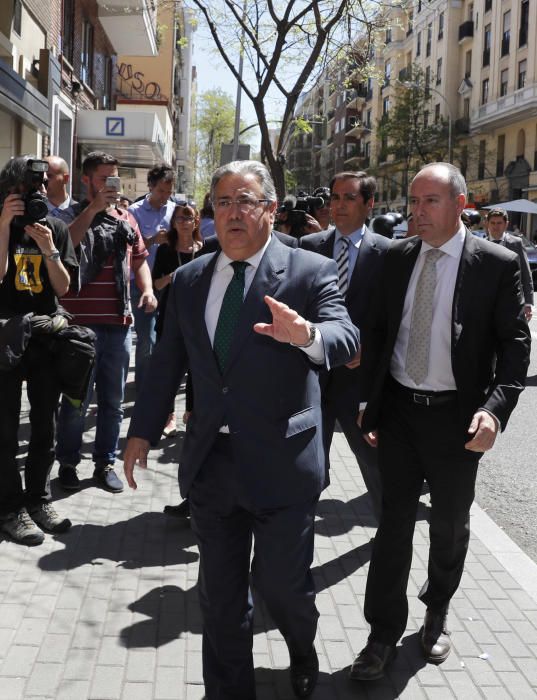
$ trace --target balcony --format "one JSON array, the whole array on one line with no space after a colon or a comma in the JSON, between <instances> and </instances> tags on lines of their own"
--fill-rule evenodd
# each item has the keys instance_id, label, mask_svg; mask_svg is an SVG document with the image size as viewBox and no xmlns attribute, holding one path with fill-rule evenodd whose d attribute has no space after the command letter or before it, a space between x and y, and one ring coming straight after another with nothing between
<instances>
[{"instance_id":1,"label":"balcony","mask_svg":"<svg viewBox=\"0 0 537 700\"><path fill-rule=\"evenodd\" d=\"M465 118L460 118L455 121L455 129L458 134L468 134L470 130L470 121L468 117L463 117Z\"/></svg>"},{"instance_id":2,"label":"balcony","mask_svg":"<svg viewBox=\"0 0 537 700\"><path fill-rule=\"evenodd\" d=\"M492 129L526 119L534 119L537 108L537 84L533 84L501 97L494 101L481 105L476 111L471 121L471 125L472 131Z\"/></svg>"},{"instance_id":3,"label":"balcony","mask_svg":"<svg viewBox=\"0 0 537 700\"><path fill-rule=\"evenodd\" d=\"M347 108L350 109L360 110L364 102L366 97L367 91L365 87L360 87L352 92L354 92L353 96L347 104Z\"/></svg>"},{"instance_id":4,"label":"balcony","mask_svg":"<svg viewBox=\"0 0 537 700\"><path fill-rule=\"evenodd\" d=\"M460 44L468 39L473 38L474 34L474 24L473 20L469 20L462 23L459 27L459 36L458 38Z\"/></svg>"},{"instance_id":5,"label":"balcony","mask_svg":"<svg viewBox=\"0 0 537 700\"><path fill-rule=\"evenodd\" d=\"M156 56L158 52L156 37L156 16L153 0L97 0L99 20L115 51L120 55Z\"/></svg>"}]
</instances>

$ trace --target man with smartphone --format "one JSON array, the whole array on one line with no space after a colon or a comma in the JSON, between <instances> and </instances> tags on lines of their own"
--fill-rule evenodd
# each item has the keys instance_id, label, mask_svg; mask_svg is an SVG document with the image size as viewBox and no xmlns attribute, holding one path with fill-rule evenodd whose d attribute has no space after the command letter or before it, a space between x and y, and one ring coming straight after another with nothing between
<instances>
[{"instance_id":1,"label":"man with smartphone","mask_svg":"<svg viewBox=\"0 0 537 700\"><path fill-rule=\"evenodd\" d=\"M85 423L85 414L92 395L91 389L95 386L97 393L97 417L93 459L95 466L93 476L97 483L110 492L117 493L123 491L123 484L113 469L123 414L122 404L129 365L131 345L131 327L133 319L130 297L130 275L132 269L136 285L140 293L137 308L153 313L158 303L153 295L151 275L146 259L148 255L135 219L126 211L117 207L118 193L121 189L118 174L118 161L112 156L102 152L91 152L82 163L82 181L87 191L87 198L75 207L76 217L68 228L80 263L79 289L64 296L63 305L74 317L76 323L90 327L97 334L96 361L87 397L81 409L76 409L64 399L59 414L56 457L60 464L58 481L65 490L78 490L81 485L76 471L81 458L81 446Z\"/></svg>"},{"instance_id":2,"label":"man with smartphone","mask_svg":"<svg viewBox=\"0 0 537 700\"><path fill-rule=\"evenodd\" d=\"M171 220L176 204L171 198L175 182L175 172L168 164L160 164L149 170L147 177L149 193L142 199L137 201L129 207L129 212L133 215L137 222L149 255L146 262L152 270L158 245L166 242ZM139 297L139 292L131 275L131 297L133 301L134 317L134 323L136 334L135 369L135 381L137 390L139 390L148 360L151 355L156 342L156 333L155 328L157 312L148 313L145 309L137 309L136 301Z\"/></svg>"}]
</instances>

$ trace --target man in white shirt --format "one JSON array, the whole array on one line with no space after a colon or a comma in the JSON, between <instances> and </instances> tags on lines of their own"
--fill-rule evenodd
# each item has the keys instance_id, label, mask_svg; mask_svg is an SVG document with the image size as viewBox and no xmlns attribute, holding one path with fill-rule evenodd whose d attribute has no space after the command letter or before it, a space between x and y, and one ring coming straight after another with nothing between
<instances>
[{"instance_id":1,"label":"man in white shirt","mask_svg":"<svg viewBox=\"0 0 537 700\"><path fill-rule=\"evenodd\" d=\"M67 162L62 158L58 156L49 156L45 158L49 165L47 173L46 189L47 203L50 215L63 221L67 224L71 223L75 217L73 205L78 203L69 196L67 188L70 178L69 170Z\"/></svg>"},{"instance_id":2,"label":"man in white shirt","mask_svg":"<svg viewBox=\"0 0 537 700\"><path fill-rule=\"evenodd\" d=\"M449 163L435 163L423 167L411 183L410 202L418 237L393 243L384 260L375 307L362 356L362 370L365 378L359 422L369 443L378 447L383 496L381 521L374 541L363 612L372 629L367 644L350 668L352 680L380 679L395 655L396 645L405 630L408 615L407 586L413 551L412 544L416 512L424 478L428 483L431 496L428 578L418 596L427 607L420 640L425 661L442 664L451 651L447 621L448 604L459 586L469 541L469 519L478 464L483 453L492 448L498 431L503 430L524 386L529 359L530 335L523 309L517 255L472 235L463 225L460 217L466 202L466 184L459 170Z\"/></svg>"},{"instance_id":3,"label":"man in white shirt","mask_svg":"<svg viewBox=\"0 0 537 700\"><path fill-rule=\"evenodd\" d=\"M200 257L174 272L162 336L153 353L133 414L125 457L125 473L130 487L137 488L133 475L135 462L145 467L149 446L158 443L176 388L188 365L193 379L194 409L188 421L179 472L181 494L189 497L192 527L200 549L200 600L203 618L203 670L207 699L251 700L256 697L252 651L253 609L249 588L251 549L254 541L252 580L286 642L290 653L290 679L296 698L312 694L318 678L318 661L314 643L318 615L311 571L315 509L325 478L319 370L349 362L358 351L358 334L350 320L338 288L336 262L316 254L283 245L272 233L276 203L275 187L264 164L242 160L221 167L214 173L211 190L220 251Z\"/></svg>"}]
</instances>

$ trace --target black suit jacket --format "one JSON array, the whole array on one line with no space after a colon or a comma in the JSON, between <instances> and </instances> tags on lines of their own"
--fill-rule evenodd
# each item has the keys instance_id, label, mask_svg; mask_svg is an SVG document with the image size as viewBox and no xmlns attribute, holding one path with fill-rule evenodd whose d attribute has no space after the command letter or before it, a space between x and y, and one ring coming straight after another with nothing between
<instances>
[{"instance_id":1,"label":"black suit jacket","mask_svg":"<svg viewBox=\"0 0 537 700\"><path fill-rule=\"evenodd\" d=\"M366 228L359 250L358 258L351 277L345 303L353 324L360 329L362 347L367 341L367 337L362 330L374 296L385 254L390 246L390 240ZM324 398L357 416L361 393L360 384L362 371L360 367L351 370L343 366L333 369L322 378ZM305 236L300 239L300 247L320 254L335 260L334 248L336 236L334 226L324 231Z\"/></svg>"},{"instance_id":2,"label":"black suit jacket","mask_svg":"<svg viewBox=\"0 0 537 700\"><path fill-rule=\"evenodd\" d=\"M506 232L500 244L516 253L518 255L521 273L521 281L525 304L532 305L534 298L533 281L530 267L526 252L525 252L522 240L518 237L507 233Z\"/></svg>"},{"instance_id":3,"label":"black suit jacket","mask_svg":"<svg viewBox=\"0 0 537 700\"><path fill-rule=\"evenodd\" d=\"M530 333L524 317L520 283L520 270L516 255L502 247L478 238L467 231L456 282L452 310L452 338L451 347L452 367L457 388L462 428L466 430L475 411L482 407L494 414L498 419L503 430L523 388L529 363ZM409 239L394 241L386 256L376 305L369 322L368 343L364 345L362 361L364 400L368 402L362 426L366 432L377 428L394 346L401 320L407 288L422 242L417 236Z\"/></svg>"},{"instance_id":4,"label":"black suit jacket","mask_svg":"<svg viewBox=\"0 0 537 700\"><path fill-rule=\"evenodd\" d=\"M274 236L263 256L244 301L230 352L229 364L223 375L219 370L205 323L205 307L218 254L204 255L176 270L170 292L163 335L151 357L129 428L129 435L144 438L154 445L160 438L172 400L188 363L194 387L195 408L188 422L179 473L181 493L186 495L223 425L229 425L235 475L251 503L261 508L271 508L303 502L319 494L325 484L325 458L322 437L319 374L320 366L313 364L302 350L253 332L255 322L272 322L271 313L263 298L267 294L288 305L320 328L328 366L347 363L357 351L359 336L348 315L337 286L337 267L335 263L312 253L283 245Z\"/></svg>"}]
</instances>

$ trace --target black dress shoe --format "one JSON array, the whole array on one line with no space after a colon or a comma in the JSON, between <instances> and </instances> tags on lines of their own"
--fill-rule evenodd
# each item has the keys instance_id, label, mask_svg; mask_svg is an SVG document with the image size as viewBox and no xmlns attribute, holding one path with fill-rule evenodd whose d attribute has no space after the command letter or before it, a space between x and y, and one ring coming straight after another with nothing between
<instances>
[{"instance_id":1,"label":"black dress shoe","mask_svg":"<svg viewBox=\"0 0 537 700\"><path fill-rule=\"evenodd\" d=\"M183 502L177 505L166 505L164 508L164 512L168 515L173 517L185 519L190 516L190 509L188 499L185 499Z\"/></svg>"},{"instance_id":2,"label":"black dress shoe","mask_svg":"<svg viewBox=\"0 0 537 700\"><path fill-rule=\"evenodd\" d=\"M447 625L447 613L436 613L428 609L425 614L424 623L420 633L421 644L425 660L430 663L435 664L441 664L449 656L451 649L451 642Z\"/></svg>"},{"instance_id":3,"label":"black dress shoe","mask_svg":"<svg viewBox=\"0 0 537 700\"><path fill-rule=\"evenodd\" d=\"M317 653L314 646L311 652L305 656L295 656L291 654L290 673L290 678L293 691L296 697L301 698L309 697L312 693L317 684L319 671L319 665Z\"/></svg>"},{"instance_id":4,"label":"black dress shoe","mask_svg":"<svg viewBox=\"0 0 537 700\"><path fill-rule=\"evenodd\" d=\"M384 644L380 642L369 640L352 665L349 676L351 680L376 680L383 677L386 668L392 661L396 654L396 646Z\"/></svg>"}]
</instances>

